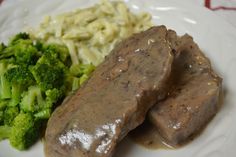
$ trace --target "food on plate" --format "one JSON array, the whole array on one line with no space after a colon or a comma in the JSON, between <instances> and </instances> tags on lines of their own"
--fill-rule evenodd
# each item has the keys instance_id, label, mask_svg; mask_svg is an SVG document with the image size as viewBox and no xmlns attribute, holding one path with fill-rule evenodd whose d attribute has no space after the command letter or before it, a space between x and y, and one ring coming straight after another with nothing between
<instances>
[{"instance_id":1,"label":"food on plate","mask_svg":"<svg viewBox=\"0 0 236 157\"><path fill-rule=\"evenodd\" d=\"M41 39L50 43L64 44L68 47L72 62L74 64L80 63L97 65L101 63L106 55L113 49L116 43L129 36L133 34L148 29L152 24L151 19L151 15L146 13L141 13L135 14L129 11L128 7L124 2L120 1L114 1L102 0L101 2L91 7L83 9L80 9L55 16L46 16L38 29L33 29L30 34L37 39Z\"/></svg>"},{"instance_id":2,"label":"food on plate","mask_svg":"<svg viewBox=\"0 0 236 157\"><path fill-rule=\"evenodd\" d=\"M189 138L199 132L211 119L215 115L219 108L222 80L213 70L209 60L202 52L197 45L189 35L178 37L174 31L169 31L168 40L171 44L171 46L175 53L174 61L172 67L170 84L168 96L165 100L158 103L150 110L149 115L150 120L154 126L155 126L159 133L169 145L176 146L187 142Z\"/></svg>"},{"instance_id":3,"label":"food on plate","mask_svg":"<svg viewBox=\"0 0 236 157\"><path fill-rule=\"evenodd\" d=\"M173 30L167 30L165 26L158 26L152 27L151 15L146 13L135 14L130 12L124 2L104 0L91 7L61 14L56 16L49 16L45 17L39 28L30 30L29 34L25 33L20 33L13 37L8 44L0 44L0 140L9 139L11 145L20 150L28 149L39 137L47 122L45 137L45 153L47 157L71 157L75 156L94 157L98 156L111 157L117 145L129 132L141 124L145 118L152 123L150 134L161 136L168 145L176 146L182 144L204 127L216 113L219 108L222 80L212 69L210 62L189 35L179 37Z\"/></svg>"},{"instance_id":4,"label":"food on plate","mask_svg":"<svg viewBox=\"0 0 236 157\"><path fill-rule=\"evenodd\" d=\"M46 131L45 138L45 152L47 157L87 156L94 157L98 156L109 157L112 155L117 144L128 132L138 126L144 121L147 111L166 94L166 88L171 70L173 58L172 52L166 39L166 28L162 26L160 27L154 27L144 32L136 34L117 45L107 57L104 62L97 67L89 79L74 95L69 98L60 106L55 110L49 120Z\"/></svg>"},{"instance_id":5,"label":"food on plate","mask_svg":"<svg viewBox=\"0 0 236 157\"><path fill-rule=\"evenodd\" d=\"M27 33L19 33L13 37L7 45L2 43L0 46L0 140L8 138L12 146L20 150L28 149L39 137L42 127L50 116L57 103L60 103L62 99L72 91L77 89L89 76L95 66L82 64L72 65L67 48L65 46L54 44L45 44L44 42L37 40L32 40Z\"/></svg>"},{"instance_id":6,"label":"food on plate","mask_svg":"<svg viewBox=\"0 0 236 157\"><path fill-rule=\"evenodd\" d=\"M114 46L118 42L132 34L146 29L151 26L151 18L150 14L144 13L134 14L130 12L124 2L112 2L105 0L92 7L78 10L66 13L53 17L47 16L38 29L29 31L30 35L23 33L18 34L11 40L7 46L3 42L0 46L0 140L8 138L12 146L20 150L26 149L33 144L38 137L43 125L50 116L55 107L70 93L78 89L84 81L88 79L95 66L102 62L106 56ZM24 123L19 123L25 117L32 120ZM33 129L36 130L35 135L31 135ZM27 116L19 116L23 112Z\"/></svg>"}]
</instances>

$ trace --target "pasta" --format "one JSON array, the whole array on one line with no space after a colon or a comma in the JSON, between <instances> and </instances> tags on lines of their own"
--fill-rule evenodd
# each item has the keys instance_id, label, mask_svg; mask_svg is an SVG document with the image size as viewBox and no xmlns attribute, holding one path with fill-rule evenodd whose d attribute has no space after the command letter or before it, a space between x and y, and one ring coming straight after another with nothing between
<instances>
[{"instance_id":1,"label":"pasta","mask_svg":"<svg viewBox=\"0 0 236 157\"><path fill-rule=\"evenodd\" d=\"M120 1L112 1L104 0L99 3L89 8L79 9L74 11L61 14L54 17L49 16L45 17L40 26L36 31L32 31L31 36L40 39L44 40L50 43L54 42L55 43L64 44L68 47L71 57L73 63L76 64L81 63L86 64L91 63L97 65L102 62L104 58L113 48L116 43L129 36L134 33L142 31L152 26L151 19L151 15L146 13L135 14L130 12L130 11L124 2Z\"/></svg>"}]
</instances>

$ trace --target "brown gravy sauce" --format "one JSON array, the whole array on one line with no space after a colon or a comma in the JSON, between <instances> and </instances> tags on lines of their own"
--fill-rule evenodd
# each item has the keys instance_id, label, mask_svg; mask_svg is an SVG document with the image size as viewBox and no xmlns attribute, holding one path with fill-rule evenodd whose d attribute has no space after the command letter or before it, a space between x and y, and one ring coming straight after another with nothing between
<instances>
[{"instance_id":1,"label":"brown gravy sauce","mask_svg":"<svg viewBox=\"0 0 236 157\"><path fill-rule=\"evenodd\" d=\"M147 120L145 120L143 124L139 126L135 129L131 131L128 135L129 138L135 143L144 147L148 149L177 149L182 147L186 145L192 141L196 138L201 135L201 134L205 129L210 122L211 122L214 117L214 115L208 122L207 124L195 132L195 134L191 135L185 142L179 145L175 146L168 145L165 141L159 134L156 128ZM227 95L227 90L223 88L220 92L219 95L218 107L218 111L220 110L223 105L225 96Z\"/></svg>"},{"instance_id":2,"label":"brown gravy sauce","mask_svg":"<svg viewBox=\"0 0 236 157\"><path fill-rule=\"evenodd\" d=\"M197 130L195 134L191 135L185 142L179 145L175 146L168 145L165 141L159 134L156 128L147 120L145 120L145 122L141 125L139 126L128 134L128 137L135 143L148 149L177 149L182 147L188 144L196 138L201 135L201 134L205 129L207 126L207 124L198 130ZM219 98L220 100L218 105L220 106L219 109L221 108L224 100L225 91L222 91ZM210 121L207 123L210 123L214 117L208 120Z\"/></svg>"},{"instance_id":3,"label":"brown gravy sauce","mask_svg":"<svg viewBox=\"0 0 236 157\"><path fill-rule=\"evenodd\" d=\"M165 143L163 139L160 136L158 132L155 127L146 120L144 123L129 133L128 137L134 142L146 148L151 149L171 149L174 148Z\"/></svg>"}]
</instances>

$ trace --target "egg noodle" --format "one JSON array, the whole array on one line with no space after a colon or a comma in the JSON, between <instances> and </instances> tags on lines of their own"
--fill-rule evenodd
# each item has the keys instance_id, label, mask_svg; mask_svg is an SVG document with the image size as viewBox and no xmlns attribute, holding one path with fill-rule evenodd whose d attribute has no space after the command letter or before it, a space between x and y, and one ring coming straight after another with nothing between
<instances>
[{"instance_id":1,"label":"egg noodle","mask_svg":"<svg viewBox=\"0 0 236 157\"><path fill-rule=\"evenodd\" d=\"M69 49L72 61L75 64L81 63L86 64L91 63L97 65L102 62L104 58L113 48L116 43L129 36L134 33L136 33L147 29L152 26L151 15L147 13L143 13L135 14L130 11L124 2L120 1L113 1L103 0L91 7L77 10L61 14L54 17L50 16L46 16L42 22L37 30L31 33L32 37L41 39L50 43L54 43L65 44Z\"/></svg>"}]
</instances>

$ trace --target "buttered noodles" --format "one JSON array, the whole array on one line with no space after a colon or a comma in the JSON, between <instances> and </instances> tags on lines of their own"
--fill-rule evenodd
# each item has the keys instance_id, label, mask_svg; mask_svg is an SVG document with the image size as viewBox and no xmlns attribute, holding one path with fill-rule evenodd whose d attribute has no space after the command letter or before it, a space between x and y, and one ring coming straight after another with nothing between
<instances>
[{"instance_id":1,"label":"buttered noodles","mask_svg":"<svg viewBox=\"0 0 236 157\"><path fill-rule=\"evenodd\" d=\"M106 0L104 0L90 8L80 9L74 11L61 14L54 17L50 16L46 16L40 25L40 27L35 31L31 35L36 38L42 39L50 43L54 43L65 44L68 48L71 56L73 64L82 63L86 64L91 63L97 65L102 62L104 58L113 48L116 43L129 36L134 33L136 33L145 30L151 26L152 26L151 19L151 15L146 13L135 14L129 11L129 10L125 3L120 1L111 2Z\"/></svg>"}]
</instances>

